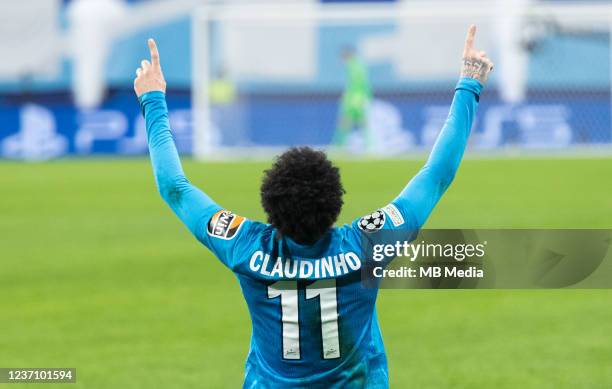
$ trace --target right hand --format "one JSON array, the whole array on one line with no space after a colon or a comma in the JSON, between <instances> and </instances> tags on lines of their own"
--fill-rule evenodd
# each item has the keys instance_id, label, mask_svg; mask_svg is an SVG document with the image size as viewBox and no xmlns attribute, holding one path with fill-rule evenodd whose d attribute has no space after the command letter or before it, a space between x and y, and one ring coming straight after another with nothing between
<instances>
[{"instance_id":1,"label":"right hand","mask_svg":"<svg viewBox=\"0 0 612 389\"><path fill-rule=\"evenodd\" d=\"M485 51L479 51L474 48L473 44L476 31L476 25L471 25L468 30L463 53L463 63L461 73L461 78L466 77L475 79L479 81L484 85L487 81L488 77L494 66L492 61L487 56Z\"/></svg>"},{"instance_id":2,"label":"right hand","mask_svg":"<svg viewBox=\"0 0 612 389\"><path fill-rule=\"evenodd\" d=\"M166 92L166 83L161 69L159 53L155 41L152 39L148 39L148 44L150 51L151 61L146 60L146 59L141 62L141 66L136 71L137 78L134 81L134 89L138 97L139 97L148 92L155 91L160 91L164 93Z\"/></svg>"}]
</instances>

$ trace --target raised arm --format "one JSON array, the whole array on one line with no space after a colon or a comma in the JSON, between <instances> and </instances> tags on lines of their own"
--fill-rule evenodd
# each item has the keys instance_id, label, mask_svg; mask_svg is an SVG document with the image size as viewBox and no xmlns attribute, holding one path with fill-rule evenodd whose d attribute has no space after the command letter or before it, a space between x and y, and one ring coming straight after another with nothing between
<instances>
[{"instance_id":1,"label":"raised arm","mask_svg":"<svg viewBox=\"0 0 612 389\"><path fill-rule=\"evenodd\" d=\"M205 194L197 188L190 184L183 172L179 157L170 128L165 97L166 85L160 63L159 53L155 42L151 38L148 42L152 61L143 60L136 72L137 76L134 82L134 88L139 100L145 118L149 151L155 177L159 192L164 200L181 220L198 239L202 240L204 232L203 225L221 208L217 205Z\"/></svg>"},{"instance_id":2,"label":"raised arm","mask_svg":"<svg viewBox=\"0 0 612 389\"><path fill-rule=\"evenodd\" d=\"M416 227L421 228L437 203L452 181L462 159L478 105L480 93L493 67L492 63L487 57L485 52L475 50L473 46L476 28L473 24L468 30L463 53L463 63L460 82L458 82L448 118L437 139L426 163L423 167L393 202L397 206L405 213L414 216Z\"/></svg>"}]
</instances>

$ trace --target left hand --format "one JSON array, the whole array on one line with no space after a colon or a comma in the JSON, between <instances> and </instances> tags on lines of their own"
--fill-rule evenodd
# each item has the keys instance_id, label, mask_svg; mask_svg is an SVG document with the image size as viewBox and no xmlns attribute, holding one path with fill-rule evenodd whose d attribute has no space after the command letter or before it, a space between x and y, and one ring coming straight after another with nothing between
<instances>
[{"instance_id":1,"label":"left hand","mask_svg":"<svg viewBox=\"0 0 612 389\"><path fill-rule=\"evenodd\" d=\"M476 25L471 25L468 30L463 53L463 63L461 71L461 77L466 77L478 80L484 85L493 69L494 66L492 61L487 56L485 51L479 51L474 48L474 40L476 32Z\"/></svg>"},{"instance_id":2,"label":"left hand","mask_svg":"<svg viewBox=\"0 0 612 389\"><path fill-rule=\"evenodd\" d=\"M148 39L148 45L150 50L151 62L145 59L141 62L141 66L136 71L137 76L134 81L134 89L138 97L139 97L148 92L155 91L160 91L164 93L166 92L166 82L161 69L159 53L155 41L152 39Z\"/></svg>"}]
</instances>

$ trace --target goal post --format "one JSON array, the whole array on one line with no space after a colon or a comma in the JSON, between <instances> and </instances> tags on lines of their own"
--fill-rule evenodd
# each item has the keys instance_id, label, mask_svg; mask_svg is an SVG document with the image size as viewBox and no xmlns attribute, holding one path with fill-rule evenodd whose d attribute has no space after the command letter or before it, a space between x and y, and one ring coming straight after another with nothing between
<instances>
[{"instance_id":1,"label":"goal post","mask_svg":"<svg viewBox=\"0 0 612 389\"><path fill-rule=\"evenodd\" d=\"M470 23L478 24L477 45L496 61L496 70L488 85L471 141L470 148L496 153L511 150L563 151L586 147L609 150L612 143L611 106L611 51L612 7L606 5L556 4L517 0L511 7L507 1L422 2L355 4L325 4L310 2L224 4L202 6L192 15L192 103L194 119L194 156L198 159L222 159L246 157L269 157L289 146L308 145L347 155L385 157L409 155L429 148L446 118L453 86L457 80L465 30Z\"/></svg>"}]
</instances>

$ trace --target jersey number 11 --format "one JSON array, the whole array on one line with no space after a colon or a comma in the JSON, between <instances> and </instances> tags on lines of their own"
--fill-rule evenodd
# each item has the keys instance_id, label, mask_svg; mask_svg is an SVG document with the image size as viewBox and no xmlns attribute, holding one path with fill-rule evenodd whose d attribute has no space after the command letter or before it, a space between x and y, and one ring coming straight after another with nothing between
<instances>
[{"instance_id":1,"label":"jersey number 11","mask_svg":"<svg viewBox=\"0 0 612 389\"><path fill-rule=\"evenodd\" d=\"M319 298L321 318L322 354L324 359L332 359L340 357L338 325L338 314L336 294L336 283L334 279L316 281L305 288L306 299ZM296 281L279 281L268 286L268 299L280 297L281 302L283 359L300 359L300 339L298 297L298 287Z\"/></svg>"}]
</instances>

